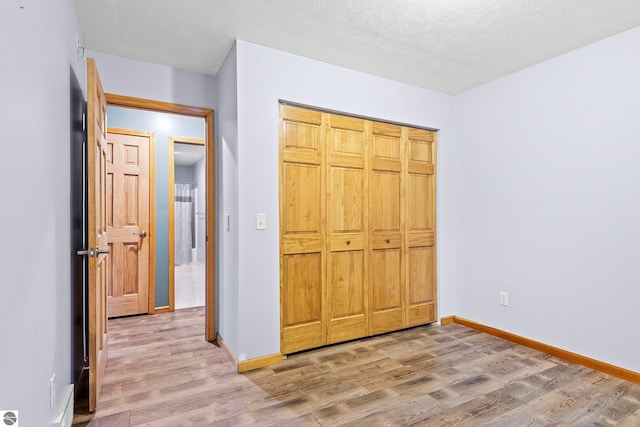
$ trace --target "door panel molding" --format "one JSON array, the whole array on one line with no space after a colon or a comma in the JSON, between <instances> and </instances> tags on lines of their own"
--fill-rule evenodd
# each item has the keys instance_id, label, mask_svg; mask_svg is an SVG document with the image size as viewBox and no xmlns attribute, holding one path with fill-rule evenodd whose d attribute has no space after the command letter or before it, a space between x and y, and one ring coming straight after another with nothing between
<instances>
[{"instance_id":1,"label":"door panel molding","mask_svg":"<svg viewBox=\"0 0 640 427\"><path fill-rule=\"evenodd\" d=\"M148 285L146 301L148 305L145 313L154 314L155 310L155 274L156 260L155 255L156 233L151 231L155 229L156 216L155 201L155 154L156 150L155 133L146 131L116 128L108 128L108 134L140 137L148 139L148 192L148 204L149 202L148 210L149 214L147 235L143 238L147 241L148 247L148 269ZM134 302L129 303L134 304Z\"/></svg>"}]
</instances>

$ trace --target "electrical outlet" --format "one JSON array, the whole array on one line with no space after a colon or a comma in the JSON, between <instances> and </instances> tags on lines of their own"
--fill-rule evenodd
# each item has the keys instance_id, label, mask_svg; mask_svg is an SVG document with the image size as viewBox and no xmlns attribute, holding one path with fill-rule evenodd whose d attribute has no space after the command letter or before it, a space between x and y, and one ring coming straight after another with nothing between
<instances>
[{"instance_id":1,"label":"electrical outlet","mask_svg":"<svg viewBox=\"0 0 640 427\"><path fill-rule=\"evenodd\" d=\"M499 297L499 304L503 306L509 306L509 295L507 292L501 291L500 290Z\"/></svg>"}]
</instances>

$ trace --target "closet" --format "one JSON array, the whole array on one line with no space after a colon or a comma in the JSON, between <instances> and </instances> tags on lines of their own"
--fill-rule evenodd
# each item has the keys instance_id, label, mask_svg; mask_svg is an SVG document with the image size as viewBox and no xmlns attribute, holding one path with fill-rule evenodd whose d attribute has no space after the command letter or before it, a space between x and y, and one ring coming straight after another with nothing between
<instances>
[{"instance_id":1,"label":"closet","mask_svg":"<svg viewBox=\"0 0 640 427\"><path fill-rule=\"evenodd\" d=\"M427 130L351 117L281 104L279 153L280 237L281 353L285 354L436 321L435 223L435 131Z\"/></svg>"}]
</instances>

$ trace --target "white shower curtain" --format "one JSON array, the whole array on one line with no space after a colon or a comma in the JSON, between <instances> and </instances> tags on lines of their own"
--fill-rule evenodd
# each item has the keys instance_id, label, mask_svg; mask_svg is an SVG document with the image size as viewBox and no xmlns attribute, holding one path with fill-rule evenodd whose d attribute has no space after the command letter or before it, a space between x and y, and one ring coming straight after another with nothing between
<instances>
[{"instance_id":1,"label":"white shower curtain","mask_svg":"<svg viewBox=\"0 0 640 427\"><path fill-rule=\"evenodd\" d=\"M175 215L174 232L175 254L175 265L188 264L192 262L192 249L193 245L192 234L193 185L188 184L175 183Z\"/></svg>"}]
</instances>

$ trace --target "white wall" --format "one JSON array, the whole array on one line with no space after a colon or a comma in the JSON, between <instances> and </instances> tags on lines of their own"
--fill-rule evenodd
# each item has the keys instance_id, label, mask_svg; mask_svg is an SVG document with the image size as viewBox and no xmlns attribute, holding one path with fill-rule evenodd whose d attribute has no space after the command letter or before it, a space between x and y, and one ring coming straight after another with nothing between
<instances>
[{"instance_id":1,"label":"white wall","mask_svg":"<svg viewBox=\"0 0 640 427\"><path fill-rule=\"evenodd\" d=\"M451 229L452 139L451 96L422 89L315 61L237 40L237 63L238 137L237 154L238 176L237 189L225 187L225 191L238 191L239 254L237 262L239 266L237 281L239 287L239 344L236 355L242 360L279 352L279 246L278 223L278 99L376 118L441 129L438 136L438 262L440 315L452 314L450 260L452 235ZM255 213L267 213L267 231L255 231ZM221 286L235 286L236 280L230 279Z\"/></svg>"},{"instance_id":2,"label":"white wall","mask_svg":"<svg viewBox=\"0 0 640 427\"><path fill-rule=\"evenodd\" d=\"M194 182L194 169L193 165L188 166L182 165L175 165L174 170L174 176L175 182L191 183Z\"/></svg>"},{"instance_id":3,"label":"white wall","mask_svg":"<svg viewBox=\"0 0 640 427\"><path fill-rule=\"evenodd\" d=\"M206 201L206 160L204 156L193 165L194 177L196 184L197 182L196 195L196 209L195 213L196 227L196 235L195 237L197 253L197 261L204 266L206 263Z\"/></svg>"},{"instance_id":4,"label":"white wall","mask_svg":"<svg viewBox=\"0 0 640 427\"><path fill-rule=\"evenodd\" d=\"M455 164L455 229L456 314L483 323L635 371L640 372L640 270L637 265L640 258L640 73L640 27L503 78L457 96L455 100L456 141ZM501 289L510 293L510 308L498 306L498 293Z\"/></svg>"},{"instance_id":5,"label":"white wall","mask_svg":"<svg viewBox=\"0 0 640 427\"><path fill-rule=\"evenodd\" d=\"M218 108L217 139L219 151L216 157L219 161L217 168L219 210L217 240L219 251L217 252L219 285L217 299L217 322L219 334L235 355L239 355L238 338L239 295L238 288L239 263L238 232L238 139L237 92L237 69L236 46L233 45L217 75L217 86L219 109ZM228 231L224 225L225 220L224 215L230 215L230 226Z\"/></svg>"},{"instance_id":6,"label":"white wall","mask_svg":"<svg viewBox=\"0 0 640 427\"><path fill-rule=\"evenodd\" d=\"M0 68L0 117L3 136L3 152L0 158L0 187L3 201L0 213L0 297L0 405L2 410L18 409L22 426L51 426L62 403L63 393L72 380L71 366L70 199L70 67L74 68L82 87L86 86L85 66L76 59L76 35L78 24L72 0L52 2L0 2L0 48L3 64ZM49 381L54 373L54 406L50 407Z\"/></svg>"},{"instance_id":7,"label":"white wall","mask_svg":"<svg viewBox=\"0 0 640 427\"><path fill-rule=\"evenodd\" d=\"M88 51L87 56L94 58L96 62L105 92L115 94L173 103L204 108L216 109L216 77L214 76L181 70L166 66L139 61L94 51Z\"/></svg>"}]
</instances>

